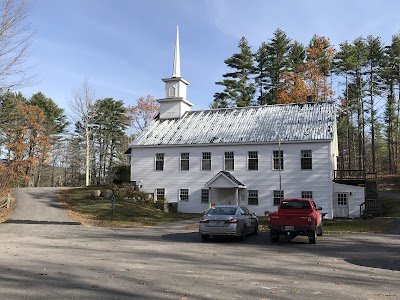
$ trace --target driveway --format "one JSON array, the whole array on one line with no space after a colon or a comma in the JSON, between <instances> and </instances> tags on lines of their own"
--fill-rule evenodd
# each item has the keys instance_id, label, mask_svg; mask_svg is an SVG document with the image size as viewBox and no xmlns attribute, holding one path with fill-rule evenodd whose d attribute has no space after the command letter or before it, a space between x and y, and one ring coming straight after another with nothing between
<instances>
[{"instance_id":1,"label":"driveway","mask_svg":"<svg viewBox=\"0 0 400 300\"><path fill-rule=\"evenodd\" d=\"M340 299L400 299L400 234L372 235L323 235L316 245L309 245L306 237L299 237L290 242L284 242L274 245L270 244L268 234L263 231L256 236L251 236L243 243L221 239L204 243L194 230L187 230L185 224L150 228L120 229L97 228L78 225L68 218L56 199L56 189L20 189L14 194L18 201L17 209L11 222L0 224L0 299L187 299ZM20 213L21 205L36 207L26 210L26 214Z\"/></svg>"}]
</instances>

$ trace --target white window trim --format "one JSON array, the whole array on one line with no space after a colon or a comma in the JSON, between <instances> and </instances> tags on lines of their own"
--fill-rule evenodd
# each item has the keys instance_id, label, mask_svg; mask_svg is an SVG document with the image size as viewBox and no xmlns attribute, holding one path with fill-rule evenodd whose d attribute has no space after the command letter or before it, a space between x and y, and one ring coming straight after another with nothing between
<instances>
[{"instance_id":1,"label":"white window trim","mask_svg":"<svg viewBox=\"0 0 400 300\"><path fill-rule=\"evenodd\" d=\"M248 190L247 197L247 205L255 206L259 206L259 190ZM257 193L257 198L256 196L257 202L257 204L249 204L249 199L252 198L256 198L254 197L250 197L249 192L251 191L256 191Z\"/></svg>"},{"instance_id":2,"label":"white window trim","mask_svg":"<svg viewBox=\"0 0 400 300\"><path fill-rule=\"evenodd\" d=\"M178 202L189 202L190 198L190 189L188 188L181 188L179 189L178 190ZM187 190L188 194L187 193L188 199L186 200L181 200L181 190Z\"/></svg>"},{"instance_id":3,"label":"white window trim","mask_svg":"<svg viewBox=\"0 0 400 300\"><path fill-rule=\"evenodd\" d=\"M166 198L166 189L164 188L156 188L154 192L155 196L155 201L161 200L162 199L158 199L157 189L158 190L159 189L163 189L164 191L164 201Z\"/></svg>"},{"instance_id":4,"label":"white window trim","mask_svg":"<svg viewBox=\"0 0 400 300\"><path fill-rule=\"evenodd\" d=\"M200 171L212 171L212 152L210 152L204 151L206 152L201 152L200 159ZM210 169L208 170L204 170L203 167L203 153L210 153Z\"/></svg>"},{"instance_id":5,"label":"white window trim","mask_svg":"<svg viewBox=\"0 0 400 300\"><path fill-rule=\"evenodd\" d=\"M223 156L223 170L226 171L234 171L235 169L235 151L224 151ZM226 169L225 158L225 153L227 152L232 152L233 154L233 169L228 170Z\"/></svg>"},{"instance_id":6,"label":"white window trim","mask_svg":"<svg viewBox=\"0 0 400 300\"><path fill-rule=\"evenodd\" d=\"M206 189L202 188L201 191L201 196L200 200L201 204L209 204L210 202L210 196L211 194L210 189ZM203 190L208 190L208 200L207 202L203 202L202 199L203 201Z\"/></svg>"},{"instance_id":7,"label":"white window trim","mask_svg":"<svg viewBox=\"0 0 400 300\"><path fill-rule=\"evenodd\" d=\"M190 152L182 152L181 154L180 152L179 161L179 170L182 171L190 171ZM189 154L188 157L187 162L188 160L188 168L187 170L183 170L182 167L182 154L185 153Z\"/></svg>"},{"instance_id":8,"label":"white window trim","mask_svg":"<svg viewBox=\"0 0 400 300\"><path fill-rule=\"evenodd\" d=\"M300 152L300 170L303 171L312 171L313 169L313 153L312 149L301 149ZM311 162L311 168L309 169L303 169L302 166L302 161L303 157L302 155L302 151L310 151L311 153L311 158L310 156Z\"/></svg>"},{"instance_id":9,"label":"white window trim","mask_svg":"<svg viewBox=\"0 0 400 300\"><path fill-rule=\"evenodd\" d=\"M275 150L272 150L272 156L271 154L272 162L272 170L275 171L280 171L278 170L284 171L285 167L285 156L284 151L283 149L277 150L273 149ZM282 153L282 158L283 166L280 170L279 168L275 169L274 166L274 151L281 151Z\"/></svg>"},{"instance_id":10,"label":"white window trim","mask_svg":"<svg viewBox=\"0 0 400 300\"><path fill-rule=\"evenodd\" d=\"M260 160L259 158L260 154L259 156L259 151L248 151L247 154L247 171L259 171L259 164ZM257 169L249 169L250 161L249 152L256 152L257 154ZM254 158L253 158L251 159L256 159Z\"/></svg>"},{"instance_id":11,"label":"white window trim","mask_svg":"<svg viewBox=\"0 0 400 300\"><path fill-rule=\"evenodd\" d=\"M163 172L165 169L165 153L163 153L157 152L159 153L155 153L154 158L154 171L159 172ZM157 154L163 154L163 169L161 170L157 170Z\"/></svg>"}]
</instances>

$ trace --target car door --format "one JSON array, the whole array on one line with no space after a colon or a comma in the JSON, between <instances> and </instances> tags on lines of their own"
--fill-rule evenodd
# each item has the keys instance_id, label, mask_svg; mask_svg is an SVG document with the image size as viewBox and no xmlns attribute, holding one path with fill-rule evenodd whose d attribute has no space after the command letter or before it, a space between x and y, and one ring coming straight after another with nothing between
<instances>
[{"instance_id":1,"label":"car door","mask_svg":"<svg viewBox=\"0 0 400 300\"><path fill-rule=\"evenodd\" d=\"M243 213L244 224L245 224L247 231L252 231L255 225L254 224L254 220L252 215L249 210L245 207L240 207L240 209Z\"/></svg>"}]
</instances>

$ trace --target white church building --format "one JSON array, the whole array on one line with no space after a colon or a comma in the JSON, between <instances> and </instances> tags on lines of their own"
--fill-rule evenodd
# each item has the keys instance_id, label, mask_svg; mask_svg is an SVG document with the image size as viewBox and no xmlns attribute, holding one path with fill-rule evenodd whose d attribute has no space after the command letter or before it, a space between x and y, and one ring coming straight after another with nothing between
<instances>
[{"instance_id":1,"label":"white church building","mask_svg":"<svg viewBox=\"0 0 400 300\"><path fill-rule=\"evenodd\" d=\"M142 191L153 194L155 200L164 200L177 208L179 212L193 213L206 211L212 204L238 204L247 206L251 211L261 215L266 211L275 211L282 198L291 198L295 197L312 198L318 206L322 206L327 218L340 217L358 217L360 204L364 201L364 187L334 183L334 172L337 168L338 144L336 125L336 105L330 102L318 102L295 104L255 106L250 107L202 110L190 110L193 105L186 97L189 82L181 76L180 67L179 36L177 31L172 77L164 79L165 85L165 98L156 100L160 103L160 113L131 144L126 154L130 156L131 166L131 179Z\"/></svg>"}]
</instances>

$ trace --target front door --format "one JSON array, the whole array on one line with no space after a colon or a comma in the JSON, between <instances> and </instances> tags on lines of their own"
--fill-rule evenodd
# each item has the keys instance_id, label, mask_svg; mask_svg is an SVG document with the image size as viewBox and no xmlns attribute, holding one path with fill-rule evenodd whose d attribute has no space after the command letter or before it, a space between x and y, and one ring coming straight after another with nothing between
<instances>
[{"instance_id":1,"label":"front door","mask_svg":"<svg viewBox=\"0 0 400 300\"><path fill-rule=\"evenodd\" d=\"M235 190L232 188L220 188L222 189L218 189L218 200L217 204L219 205L223 205L232 204L232 205L236 204L235 197Z\"/></svg>"},{"instance_id":2,"label":"front door","mask_svg":"<svg viewBox=\"0 0 400 300\"><path fill-rule=\"evenodd\" d=\"M348 218L349 216L349 204L348 193L335 193L334 204L334 217L339 217Z\"/></svg>"}]
</instances>

